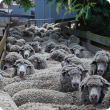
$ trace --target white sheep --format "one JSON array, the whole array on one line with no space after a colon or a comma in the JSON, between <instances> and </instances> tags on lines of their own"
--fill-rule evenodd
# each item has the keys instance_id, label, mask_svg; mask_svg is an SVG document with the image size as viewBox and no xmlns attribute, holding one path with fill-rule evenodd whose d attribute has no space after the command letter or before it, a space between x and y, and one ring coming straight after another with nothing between
<instances>
[{"instance_id":1,"label":"white sheep","mask_svg":"<svg viewBox=\"0 0 110 110\"><path fill-rule=\"evenodd\" d=\"M25 40L24 39L23 39L16 40L16 43L14 45L22 46L25 45Z\"/></svg>"},{"instance_id":2,"label":"white sheep","mask_svg":"<svg viewBox=\"0 0 110 110\"><path fill-rule=\"evenodd\" d=\"M33 47L28 44L27 44L23 46L22 46L20 54L26 59L35 54L35 49L34 51Z\"/></svg>"},{"instance_id":3,"label":"white sheep","mask_svg":"<svg viewBox=\"0 0 110 110\"><path fill-rule=\"evenodd\" d=\"M45 59L41 57L40 57L37 55L33 55L27 59L33 64L33 65L35 69L45 69L47 67L47 63Z\"/></svg>"},{"instance_id":4,"label":"white sheep","mask_svg":"<svg viewBox=\"0 0 110 110\"><path fill-rule=\"evenodd\" d=\"M21 47L17 45L12 45L10 49L10 52L15 52L19 53L21 49Z\"/></svg>"},{"instance_id":5,"label":"white sheep","mask_svg":"<svg viewBox=\"0 0 110 110\"><path fill-rule=\"evenodd\" d=\"M4 65L4 70L12 67L15 62L17 61L15 60L22 59L24 58L19 54L15 52L10 52L5 58L4 60L3 60L5 64Z\"/></svg>"},{"instance_id":6,"label":"white sheep","mask_svg":"<svg viewBox=\"0 0 110 110\"><path fill-rule=\"evenodd\" d=\"M52 90L40 89L27 89L20 91L15 94L14 94L12 98L14 102L15 102L17 106L21 106L21 105L26 103L28 102L32 102L47 103L60 104L62 105L67 104L71 104L73 99L72 97L72 93L64 93Z\"/></svg>"},{"instance_id":7,"label":"white sheep","mask_svg":"<svg viewBox=\"0 0 110 110\"><path fill-rule=\"evenodd\" d=\"M14 68L14 72L12 77L17 76L21 76L19 77L24 78L25 75L35 74L35 72L34 67L30 61L23 59L19 59L18 61L17 59L13 66Z\"/></svg>"}]
</instances>

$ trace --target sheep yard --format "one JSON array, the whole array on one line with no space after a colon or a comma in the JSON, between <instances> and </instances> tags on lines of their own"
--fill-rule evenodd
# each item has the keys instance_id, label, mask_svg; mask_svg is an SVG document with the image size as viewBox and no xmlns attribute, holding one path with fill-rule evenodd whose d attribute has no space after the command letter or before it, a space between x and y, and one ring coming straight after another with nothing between
<instances>
[{"instance_id":1,"label":"sheep yard","mask_svg":"<svg viewBox=\"0 0 110 110\"><path fill-rule=\"evenodd\" d=\"M85 47L81 45L82 43L80 37L73 34L68 33L62 29L62 25L59 23L45 23L40 27L32 25L27 28L25 22L24 25L13 26L11 25L7 25L2 41L6 41L6 45L3 45L3 49L1 54L2 60L0 74L0 107L4 110L107 110L110 106L110 64L110 53L104 50L100 50L95 53L90 51Z\"/></svg>"}]
</instances>

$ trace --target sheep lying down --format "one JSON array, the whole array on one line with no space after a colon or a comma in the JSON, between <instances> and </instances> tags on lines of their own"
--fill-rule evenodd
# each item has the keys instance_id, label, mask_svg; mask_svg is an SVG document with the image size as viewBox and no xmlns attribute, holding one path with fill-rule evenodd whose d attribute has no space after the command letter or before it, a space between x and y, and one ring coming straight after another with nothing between
<instances>
[{"instance_id":1,"label":"sheep lying down","mask_svg":"<svg viewBox=\"0 0 110 110\"><path fill-rule=\"evenodd\" d=\"M67 104L71 104L73 99L72 94L73 93L64 93L52 90L40 89L25 89L21 91L20 91L15 94L14 94L12 98L14 102L15 102L17 106L20 106L26 103L31 102L47 103L60 104L62 105Z\"/></svg>"},{"instance_id":2,"label":"sheep lying down","mask_svg":"<svg viewBox=\"0 0 110 110\"><path fill-rule=\"evenodd\" d=\"M98 51L94 57L90 66L90 75L99 75L103 77L108 81L110 82L110 69L109 65L110 61L110 54L108 52L104 51Z\"/></svg>"}]
</instances>

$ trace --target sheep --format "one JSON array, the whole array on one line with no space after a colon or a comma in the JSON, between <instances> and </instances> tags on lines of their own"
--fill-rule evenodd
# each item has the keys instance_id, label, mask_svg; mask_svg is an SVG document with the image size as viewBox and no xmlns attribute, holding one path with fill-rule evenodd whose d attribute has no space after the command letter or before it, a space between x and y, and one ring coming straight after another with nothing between
<instances>
[{"instance_id":1,"label":"sheep","mask_svg":"<svg viewBox=\"0 0 110 110\"><path fill-rule=\"evenodd\" d=\"M13 34L18 35L21 37L22 37L22 34L18 31L13 31L12 30L11 35Z\"/></svg>"},{"instance_id":2,"label":"sheep","mask_svg":"<svg viewBox=\"0 0 110 110\"><path fill-rule=\"evenodd\" d=\"M45 41L44 40L38 36L36 36L33 40L35 43L37 41L41 43Z\"/></svg>"},{"instance_id":3,"label":"sheep","mask_svg":"<svg viewBox=\"0 0 110 110\"><path fill-rule=\"evenodd\" d=\"M61 66L63 67L69 65L76 64L77 65L81 65L84 69L89 70L89 66L91 62L92 59L81 59L72 54L68 54L70 55L66 55L64 59L64 61L62 61Z\"/></svg>"},{"instance_id":4,"label":"sheep","mask_svg":"<svg viewBox=\"0 0 110 110\"><path fill-rule=\"evenodd\" d=\"M35 31L33 27L31 25L31 27L24 29L27 31L31 31L29 32L35 33Z\"/></svg>"},{"instance_id":5,"label":"sheep","mask_svg":"<svg viewBox=\"0 0 110 110\"><path fill-rule=\"evenodd\" d=\"M11 34L11 37L15 37L17 39L21 39L21 36L15 34Z\"/></svg>"},{"instance_id":6,"label":"sheep","mask_svg":"<svg viewBox=\"0 0 110 110\"><path fill-rule=\"evenodd\" d=\"M42 45L45 45L50 42L54 42L54 43L58 44L58 39L61 37L55 33L54 33L50 35L49 40L43 43Z\"/></svg>"},{"instance_id":7,"label":"sheep","mask_svg":"<svg viewBox=\"0 0 110 110\"><path fill-rule=\"evenodd\" d=\"M36 30L34 37L38 36L41 37L42 37L42 36L41 32L37 31Z\"/></svg>"},{"instance_id":8,"label":"sheep","mask_svg":"<svg viewBox=\"0 0 110 110\"><path fill-rule=\"evenodd\" d=\"M83 103L86 104L94 104L99 103L100 104L102 102L105 95L108 89L107 87L110 86L110 83L105 79L101 76L97 75L94 75L86 77L84 80L83 79L80 85L81 97Z\"/></svg>"},{"instance_id":9,"label":"sheep","mask_svg":"<svg viewBox=\"0 0 110 110\"><path fill-rule=\"evenodd\" d=\"M30 31L26 30L22 31L22 32L24 39L26 37L30 38L34 36L34 33Z\"/></svg>"},{"instance_id":10,"label":"sheep","mask_svg":"<svg viewBox=\"0 0 110 110\"><path fill-rule=\"evenodd\" d=\"M9 96L10 95L5 92L1 90L0 91L0 107L4 110L17 110L17 106L16 105L13 101L11 97Z\"/></svg>"},{"instance_id":11,"label":"sheep","mask_svg":"<svg viewBox=\"0 0 110 110\"><path fill-rule=\"evenodd\" d=\"M71 104L73 99L72 97L72 93L64 93L52 90L40 89L25 89L21 91L20 91L15 94L14 94L12 98L14 102L15 102L17 106L21 106L21 105L26 103L29 102L33 102L37 103L35 102L44 103L51 103L64 105L65 104Z\"/></svg>"},{"instance_id":12,"label":"sheep","mask_svg":"<svg viewBox=\"0 0 110 110\"><path fill-rule=\"evenodd\" d=\"M27 82L21 81L19 82L15 82L4 87L4 91L8 93L11 97L16 93L19 91L26 89L38 88L37 87L38 84L30 82Z\"/></svg>"},{"instance_id":13,"label":"sheep","mask_svg":"<svg viewBox=\"0 0 110 110\"><path fill-rule=\"evenodd\" d=\"M11 46L16 43L16 38L12 37L8 37L6 41L7 45L6 46L9 51L11 47Z\"/></svg>"},{"instance_id":14,"label":"sheep","mask_svg":"<svg viewBox=\"0 0 110 110\"><path fill-rule=\"evenodd\" d=\"M68 105L70 104L62 105L51 104L39 103L33 103L35 102L31 103L30 102L25 104L24 104L20 106L19 106L18 110L97 110L95 109L100 110L92 105L84 105L80 106L74 105ZM99 109L102 110L104 109Z\"/></svg>"},{"instance_id":15,"label":"sheep","mask_svg":"<svg viewBox=\"0 0 110 110\"><path fill-rule=\"evenodd\" d=\"M46 44L45 51L46 52L50 53L51 50L57 46L54 42L50 42Z\"/></svg>"},{"instance_id":16,"label":"sheep","mask_svg":"<svg viewBox=\"0 0 110 110\"><path fill-rule=\"evenodd\" d=\"M46 30L48 23L45 23L43 26L43 28L45 28Z\"/></svg>"},{"instance_id":17,"label":"sheep","mask_svg":"<svg viewBox=\"0 0 110 110\"><path fill-rule=\"evenodd\" d=\"M22 46L25 45L25 40L24 39L23 39L16 40L16 43L14 45Z\"/></svg>"},{"instance_id":18,"label":"sheep","mask_svg":"<svg viewBox=\"0 0 110 110\"><path fill-rule=\"evenodd\" d=\"M78 45L80 41L81 40L77 37L73 35L71 35L67 42L67 45L69 48L73 48L73 46Z\"/></svg>"},{"instance_id":19,"label":"sheep","mask_svg":"<svg viewBox=\"0 0 110 110\"><path fill-rule=\"evenodd\" d=\"M93 54L91 52L87 51L88 50L84 47L77 45L75 45L75 47L74 45L72 49L70 49L74 55L75 54L77 57L82 58L88 58L93 57ZM87 55L87 53L88 53L88 54Z\"/></svg>"},{"instance_id":20,"label":"sheep","mask_svg":"<svg viewBox=\"0 0 110 110\"><path fill-rule=\"evenodd\" d=\"M28 44L27 44L23 46L22 46L20 54L26 59L27 59L31 56L35 54L35 49L34 51L33 47Z\"/></svg>"},{"instance_id":21,"label":"sheep","mask_svg":"<svg viewBox=\"0 0 110 110\"><path fill-rule=\"evenodd\" d=\"M17 45L12 45L10 49L10 52L15 52L19 53L21 49L21 47Z\"/></svg>"},{"instance_id":22,"label":"sheep","mask_svg":"<svg viewBox=\"0 0 110 110\"><path fill-rule=\"evenodd\" d=\"M41 32L41 34L45 33L46 29L45 31L45 28L41 28L39 32Z\"/></svg>"},{"instance_id":23,"label":"sheep","mask_svg":"<svg viewBox=\"0 0 110 110\"><path fill-rule=\"evenodd\" d=\"M4 86L3 80L1 75L0 77L0 90L3 90Z\"/></svg>"},{"instance_id":24,"label":"sheep","mask_svg":"<svg viewBox=\"0 0 110 110\"><path fill-rule=\"evenodd\" d=\"M89 68L90 72L90 75L100 75L108 81L110 82L110 72L109 68L110 56L109 52L103 51L98 51L95 55L92 62L90 66L90 70Z\"/></svg>"},{"instance_id":25,"label":"sheep","mask_svg":"<svg viewBox=\"0 0 110 110\"><path fill-rule=\"evenodd\" d=\"M19 54L15 52L10 52L5 58L3 61L4 61L4 64L5 62L3 69L4 67L4 70L12 67L16 60L21 59L23 59L23 57Z\"/></svg>"},{"instance_id":26,"label":"sheep","mask_svg":"<svg viewBox=\"0 0 110 110\"><path fill-rule=\"evenodd\" d=\"M106 91L108 92L106 93L104 98L103 99L102 104L101 102L101 107L99 108L104 108L108 110L109 110L110 104L110 91Z\"/></svg>"},{"instance_id":27,"label":"sheep","mask_svg":"<svg viewBox=\"0 0 110 110\"><path fill-rule=\"evenodd\" d=\"M35 74L35 72L34 67L30 61L23 59L19 59L18 61L17 59L13 66L14 68L14 72L12 77L17 76L21 77L19 78L24 78L25 75Z\"/></svg>"},{"instance_id":28,"label":"sheep","mask_svg":"<svg viewBox=\"0 0 110 110\"><path fill-rule=\"evenodd\" d=\"M60 23L57 23L52 27L56 28L60 28Z\"/></svg>"},{"instance_id":29,"label":"sheep","mask_svg":"<svg viewBox=\"0 0 110 110\"><path fill-rule=\"evenodd\" d=\"M29 45L31 45L35 51L36 52L41 52L41 47L39 42L38 41L36 42L30 42Z\"/></svg>"},{"instance_id":30,"label":"sheep","mask_svg":"<svg viewBox=\"0 0 110 110\"><path fill-rule=\"evenodd\" d=\"M45 59L36 55L33 55L27 59L33 64L33 65L35 69L45 69L47 67L47 63Z\"/></svg>"},{"instance_id":31,"label":"sheep","mask_svg":"<svg viewBox=\"0 0 110 110\"><path fill-rule=\"evenodd\" d=\"M62 92L71 92L75 90L78 90L79 88L79 86L81 82L85 77L89 76L87 72L89 71L87 70L83 70L85 69L81 66L77 66L74 64L75 65L71 65L63 67L60 78L60 87Z\"/></svg>"},{"instance_id":32,"label":"sheep","mask_svg":"<svg viewBox=\"0 0 110 110\"><path fill-rule=\"evenodd\" d=\"M47 29L47 31L53 31L53 27L52 26L48 26Z\"/></svg>"},{"instance_id":33,"label":"sheep","mask_svg":"<svg viewBox=\"0 0 110 110\"><path fill-rule=\"evenodd\" d=\"M15 30L21 33L21 30L16 26L15 26L12 31L16 31Z\"/></svg>"},{"instance_id":34,"label":"sheep","mask_svg":"<svg viewBox=\"0 0 110 110\"><path fill-rule=\"evenodd\" d=\"M47 58L47 60L55 60L61 62L64 60L65 56L69 54L68 52L62 49L58 49L60 50L56 50L51 53L50 58Z\"/></svg>"},{"instance_id":35,"label":"sheep","mask_svg":"<svg viewBox=\"0 0 110 110\"><path fill-rule=\"evenodd\" d=\"M51 52L52 52L59 49L63 49L69 53L70 55L71 53L71 52L69 48L65 45L57 45L56 47L51 50Z\"/></svg>"}]
</instances>

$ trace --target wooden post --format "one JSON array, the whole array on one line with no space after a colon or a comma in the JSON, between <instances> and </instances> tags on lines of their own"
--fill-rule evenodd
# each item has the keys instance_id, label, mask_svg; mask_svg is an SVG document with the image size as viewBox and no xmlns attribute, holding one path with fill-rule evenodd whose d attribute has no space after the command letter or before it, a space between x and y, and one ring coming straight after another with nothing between
<instances>
[{"instance_id":1,"label":"wooden post","mask_svg":"<svg viewBox=\"0 0 110 110\"><path fill-rule=\"evenodd\" d=\"M75 26L77 30L78 28L78 21L75 21Z\"/></svg>"},{"instance_id":2,"label":"wooden post","mask_svg":"<svg viewBox=\"0 0 110 110\"><path fill-rule=\"evenodd\" d=\"M71 22L69 20L68 25L68 27L71 28Z\"/></svg>"},{"instance_id":3,"label":"wooden post","mask_svg":"<svg viewBox=\"0 0 110 110\"><path fill-rule=\"evenodd\" d=\"M31 25L29 18L28 19L28 27L32 26Z\"/></svg>"}]
</instances>

